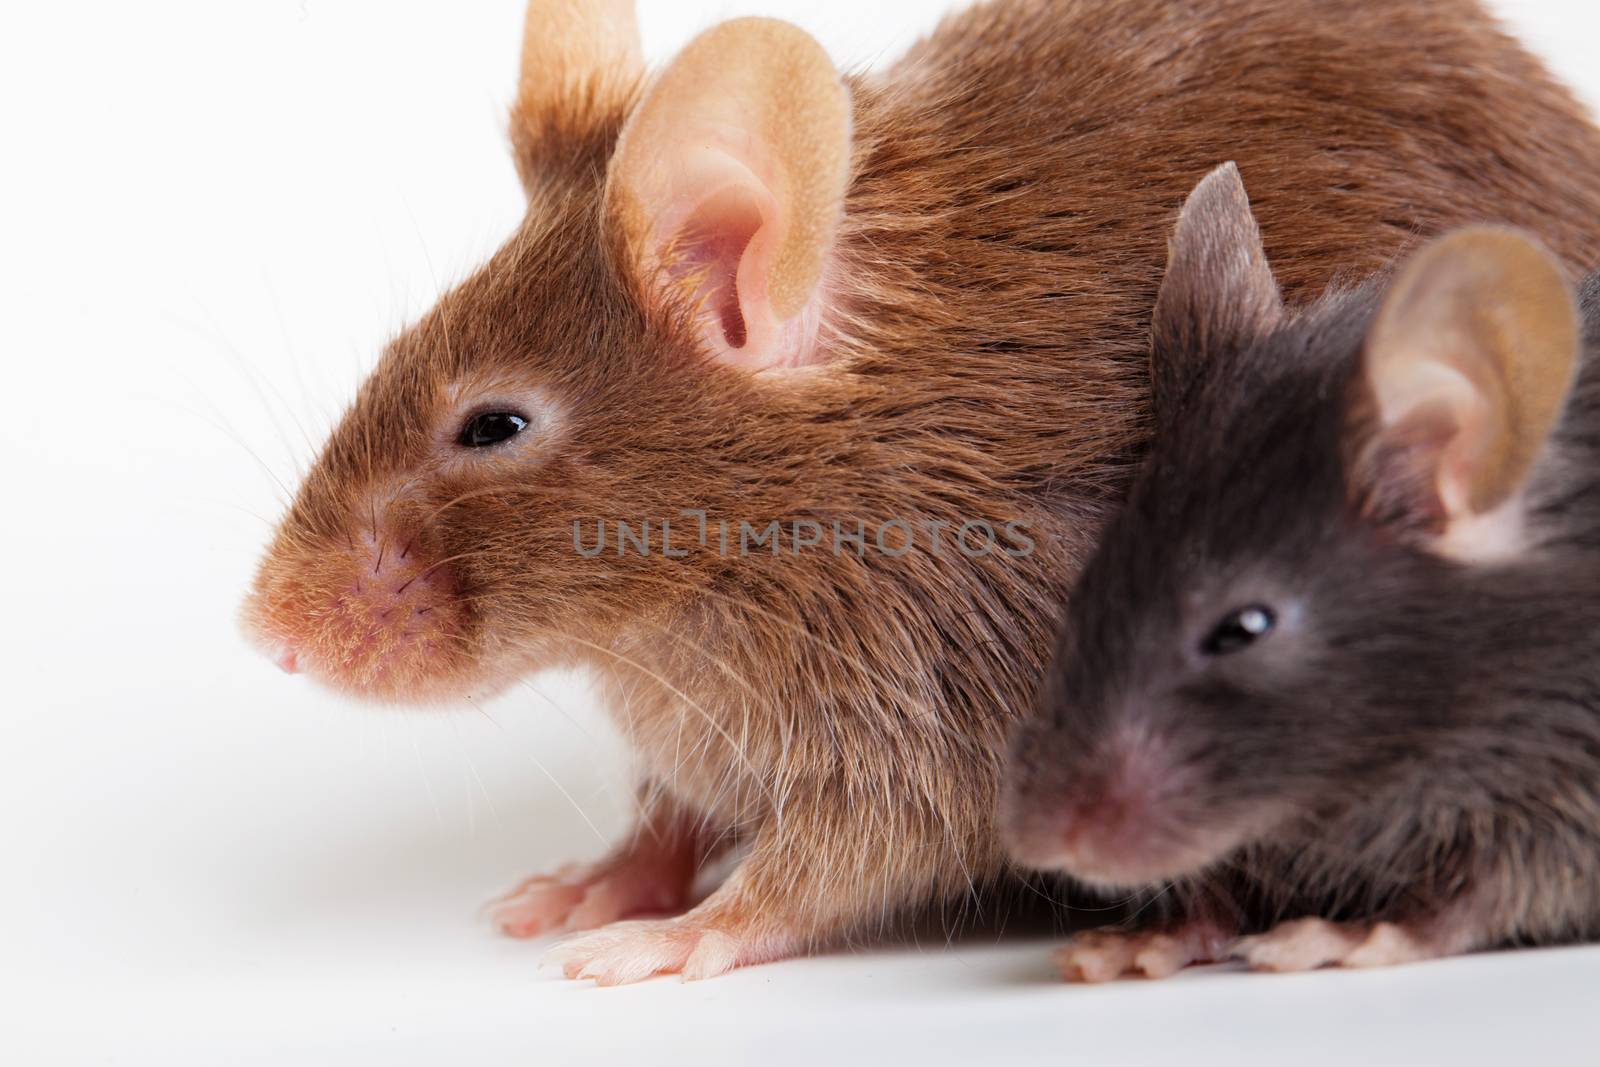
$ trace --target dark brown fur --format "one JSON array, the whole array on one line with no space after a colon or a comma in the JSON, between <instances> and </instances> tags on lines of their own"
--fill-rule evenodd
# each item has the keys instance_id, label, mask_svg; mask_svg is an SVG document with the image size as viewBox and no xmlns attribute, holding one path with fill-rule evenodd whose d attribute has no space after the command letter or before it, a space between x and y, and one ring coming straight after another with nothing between
<instances>
[{"instance_id":1,"label":"dark brown fur","mask_svg":"<svg viewBox=\"0 0 1600 1067\"><path fill-rule=\"evenodd\" d=\"M1177 258L1156 319L1155 357L1205 370L1178 404L1167 405L1149 458L1077 587L1037 713L1017 731L1005 798L1005 830L1018 855L1109 887L1139 918L1127 932L1090 934L1062 953L1067 976L1097 980L1214 957L1234 936L1273 930L1279 945L1248 937L1233 951L1268 969L1405 962L1512 943L1551 944L1600 936L1600 482L1596 478L1600 412L1600 275L1584 286L1585 354L1563 416L1525 488L1526 540L1511 554L1473 562L1440 557L1436 478L1420 479L1399 456L1374 464L1372 445L1385 439L1372 414L1362 357L1385 280L1328 295L1290 319L1241 318L1232 306L1240 288ZM1223 656L1204 653L1202 640L1217 620L1250 603L1272 606L1281 621L1259 646ZM1192 955L1136 958L1113 945L1147 946L1163 935Z\"/></svg>"},{"instance_id":2,"label":"dark brown fur","mask_svg":"<svg viewBox=\"0 0 1600 1067\"><path fill-rule=\"evenodd\" d=\"M685 310L629 276L600 202L607 159L632 97L595 88L549 116L520 111L513 134L531 196L526 221L488 264L391 345L303 487L262 569L249 615L260 633L294 637L318 670L351 689L386 697L459 693L559 661L595 665L640 759L648 797L667 798L714 839L736 831L753 841L753 857L696 914L744 939L800 947L863 932L913 906L962 897L1005 871L991 812L1008 723L1031 702L1055 633L1061 599L1146 435L1148 321L1173 213L1197 178L1223 159L1237 160L1255 196L1271 258L1290 298L1313 295L1340 272L1364 273L1389 261L1418 236L1480 218L1508 221L1540 233L1572 263L1600 260L1600 139L1569 96L1469 0L1130 0L987 3L952 19L885 74L854 78L854 175L823 298L822 367L752 376L703 363ZM580 557L572 550L573 521L676 518L687 507L734 519L1029 521L1040 549L1028 559L869 555ZM360 622L331 624L340 588L370 557L352 548L370 523L378 540L448 565L461 608L431 640L438 655L358 677L338 665L370 645ZM566 411L555 445L539 466L463 472L435 463L447 384L503 380L547 389Z\"/></svg>"}]
</instances>

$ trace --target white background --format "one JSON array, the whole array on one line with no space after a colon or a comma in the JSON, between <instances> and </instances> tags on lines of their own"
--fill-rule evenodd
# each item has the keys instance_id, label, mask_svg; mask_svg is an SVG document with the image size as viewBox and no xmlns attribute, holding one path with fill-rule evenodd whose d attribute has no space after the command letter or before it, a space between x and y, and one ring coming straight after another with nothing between
<instances>
[{"instance_id":1,"label":"white background","mask_svg":"<svg viewBox=\"0 0 1600 1067\"><path fill-rule=\"evenodd\" d=\"M570 984L537 964L544 947L494 938L475 909L522 875L600 851L626 815L625 763L579 678L538 678L476 714L424 715L348 706L254 657L237 635L233 614L284 493L385 339L510 232L522 209L502 133L518 47L521 3L106 2L9 5L0 29L0 448L6 504L0 528L0 1058L11 1063L431 1062L740 1061L815 1063L845 1058L972 1062L1003 1054L1082 1062L1600 1062L1600 950L1527 951L1375 973L1270 978L1214 969L1164 983L1068 988L1051 980L1045 942L984 938L777 964L691 986L669 979L611 991ZM881 62L932 23L945 3L836 1L703 3L642 3L647 53L660 59L718 18L756 12L788 16L817 34L842 64ZM1590 0L1523 0L1498 5L1590 100L1600 99L1600 12Z\"/></svg>"}]
</instances>

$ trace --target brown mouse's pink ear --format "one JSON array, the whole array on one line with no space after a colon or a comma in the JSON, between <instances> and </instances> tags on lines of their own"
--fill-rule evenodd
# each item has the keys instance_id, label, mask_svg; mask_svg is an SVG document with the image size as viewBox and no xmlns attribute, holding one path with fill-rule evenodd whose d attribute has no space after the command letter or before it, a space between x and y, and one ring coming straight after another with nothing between
<instances>
[{"instance_id":1,"label":"brown mouse's pink ear","mask_svg":"<svg viewBox=\"0 0 1600 1067\"><path fill-rule=\"evenodd\" d=\"M822 47L796 26L769 19L745 18L724 23L701 34L654 80L623 130L608 176L607 207L624 240L648 299L682 294L697 301L709 351L725 363L754 371L814 360L813 342L824 274L840 221L850 166L851 108L846 87Z\"/></svg>"},{"instance_id":2,"label":"brown mouse's pink ear","mask_svg":"<svg viewBox=\"0 0 1600 1067\"><path fill-rule=\"evenodd\" d=\"M512 111L511 133L516 163L525 188L533 189L540 170L559 149L562 138L580 132L580 128L623 106L644 72L633 0L529 0L525 16L518 91Z\"/></svg>"},{"instance_id":3,"label":"brown mouse's pink ear","mask_svg":"<svg viewBox=\"0 0 1600 1067\"><path fill-rule=\"evenodd\" d=\"M1347 444L1352 488L1367 515L1420 533L1434 550L1457 559L1486 559L1514 550L1521 514L1517 499L1564 406L1579 357L1580 329L1572 289L1561 266L1532 237L1500 227L1464 228L1432 243L1405 266L1387 295L1367 338Z\"/></svg>"},{"instance_id":4,"label":"brown mouse's pink ear","mask_svg":"<svg viewBox=\"0 0 1600 1067\"><path fill-rule=\"evenodd\" d=\"M1212 360L1241 347L1281 324L1286 312L1265 253L1257 224L1237 167L1231 161L1212 170L1187 197L1170 240L1167 272L1159 291L1153 318L1152 392L1158 425L1176 417L1182 398L1194 376Z\"/></svg>"}]
</instances>

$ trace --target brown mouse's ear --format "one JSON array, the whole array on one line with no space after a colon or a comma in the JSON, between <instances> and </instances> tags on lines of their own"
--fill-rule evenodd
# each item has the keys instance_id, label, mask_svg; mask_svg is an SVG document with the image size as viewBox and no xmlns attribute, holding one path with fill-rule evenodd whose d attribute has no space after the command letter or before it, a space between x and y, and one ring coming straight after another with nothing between
<instances>
[{"instance_id":1,"label":"brown mouse's ear","mask_svg":"<svg viewBox=\"0 0 1600 1067\"><path fill-rule=\"evenodd\" d=\"M1152 323L1152 394L1158 425L1176 417L1183 396L1194 377L1209 361L1239 348L1278 326L1286 314L1238 168L1231 161L1214 169L1197 185L1185 202L1169 242L1168 268L1158 295Z\"/></svg>"},{"instance_id":2,"label":"brown mouse's ear","mask_svg":"<svg viewBox=\"0 0 1600 1067\"><path fill-rule=\"evenodd\" d=\"M648 299L671 293L692 296L700 310L710 353L731 365L753 370L810 362L823 278L841 217L850 164L851 107L847 90L822 47L800 29L777 20L749 18L722 23L700 35L654 80L623 130L608 176L607 207L624 240Z\"/></svg>"},{"instance_id":3,"label":"brown mouse's ear","mask_svg":"<svg viewBox=\"0 0 1600 1067\"><path fill-rule=\"evenodd\" d=\"M519 81L510 129L517 169L526 189L532 190L542 167L560 154L562 139L582 134L584 126L623 106L644 72L633 0L529 0L525 17Z\"/></svg>"},{"instance_id":4,"label":"brown mouse's ear","mask_svg":"<svg viewBox=\"0 0 1600 1067\"><path fill-rule=\"evenodd\" d=\"M1580 330L1572 289L1560 265L1533 238L1507 228L1477 227L1455 232L1426 246L1399 274L1369 331L1350 422L1348 452L1351 487L1366 514L1421 536L1438 553L1461 559L1486 559L1514 550L1521 513L1517 498L1564 407L1579 356Z\"/></svg>"}]
</instances>

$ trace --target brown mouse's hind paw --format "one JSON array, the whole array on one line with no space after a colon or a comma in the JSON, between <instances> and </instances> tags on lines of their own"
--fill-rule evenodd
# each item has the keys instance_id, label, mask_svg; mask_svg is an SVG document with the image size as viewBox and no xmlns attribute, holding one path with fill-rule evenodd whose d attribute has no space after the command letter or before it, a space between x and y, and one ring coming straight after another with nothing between
<instances>
[{"instance_id":1,"label":"brown mouse's hind paw","mask_svg":"<svg viewBox=\"0 0 1600 1067\"><path fill-rule=\"evenodd\" d=\"M1392 922L1364 923L1338 923L1316 918L1304 918L1281 923L1262 934L1239 939L1233 950L1235 956L1243 960L1254 970L1281 972L1305 971L1327 966L1358 968L1390 966L1436 958L1454 953L1454 949L1422 934L1418 929Z\"/></svg>"},{"instance_id":2,"label":"brown mouse's hind paw","mask_svg":"<svg viewBox=\"0 0 1600 1067\"><path fill-rule=\"evenodd\" d=\"M529 938L548 932L562 929L568 917L586 895L586 886L581 882L568 882L565 868L552 875L538 875L528 878L487 906L491 921L503 933L510 937Z\"/></svg>"},{"instance_id":3,"label":"brown mouse's hind paw","mask_svg":"<svg viewBox=\"0 0 1600 1067\"><path fill-rule=\"evenodd\" d=\"M509 937L530 938L549 933L591 929L637 915L678 911L686 905L692 882L692 868L661 862L660 858L633 854L593 864L571 865L553 874L530 877L491 905L491 917L496 926Z\"/></svg>"},{"instance_id":4,"label":"brown mouse's hind paw","mask_svg":"<svg viewBox=\"0 0 1600 1067\"><path fill-rule=\"evenodd\" d=\"M799 941L770 928L757 930L713 912L704 914L701 907L685 915L670 919L621 922L563 941L554 948L549 958L561 964L565 976L572 979L593 979L599 986L636 982L659 974L679 973L686 980L714 977L739 967L781 959L796 953Z\"/></svg>"},{"instance_id":5,"label":"brown mouse's hind paw","mask_svg":"<svg viewBox=\"0 0 1600 1067\"><path fill-rule=\"evenodd\" d=\"M1124 977L1165 978L1191 964L1211 962L1224 958L1229 938L1214 924L1196 922L1166 930L1129 931L1116 928L1105 928L1076 935L1067 945L1057 951L1054 958L1063 978L1070 982L1098 983Z\"/></svg>"}]
</instances>

